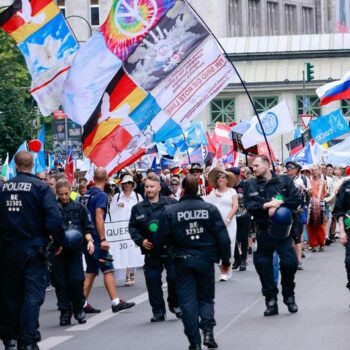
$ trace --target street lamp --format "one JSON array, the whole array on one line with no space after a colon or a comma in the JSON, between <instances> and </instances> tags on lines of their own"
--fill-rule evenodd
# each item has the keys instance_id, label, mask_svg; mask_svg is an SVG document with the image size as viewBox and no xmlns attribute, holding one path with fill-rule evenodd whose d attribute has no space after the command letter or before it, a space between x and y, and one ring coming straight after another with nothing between
<instances>
[{"instance_id":1,"label":"street lamp","mask_svg":"<svg viewBox=\"0 0 350 350\"><path fill-rule=\"evenodd\" d=\"M77 15L71 15L67 17L65 17L65 18L68 24L71 29L72 29L70 25L68 22L68 19L73 18L77 18L82 20L88 25L90 34L90 38L92 35L93 31L91 26L87 19L81 16ZM76 37L73 30L72 30L73 34L78 42L82 42L84 41L79 41Z\"/></svg>"}]
</instances>

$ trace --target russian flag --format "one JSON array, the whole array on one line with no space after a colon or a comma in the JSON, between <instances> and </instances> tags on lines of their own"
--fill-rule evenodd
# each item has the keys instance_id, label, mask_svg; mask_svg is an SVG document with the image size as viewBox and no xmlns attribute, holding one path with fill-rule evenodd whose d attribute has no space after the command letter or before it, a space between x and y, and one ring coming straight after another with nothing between
<instances>
[{"instance_id":1,"label":"russian flag","mask_svg":"<svg viewBox=\"0 0 350 350\"><path fill-rule=\"evenodd\" d=\"M331 102L338 100L343 100L350 99L350 72L347 72L345 76L340 80L332 82L322 86L315 90L320 100L320 105L325 105Z\"/></svg>"}]
</instances>

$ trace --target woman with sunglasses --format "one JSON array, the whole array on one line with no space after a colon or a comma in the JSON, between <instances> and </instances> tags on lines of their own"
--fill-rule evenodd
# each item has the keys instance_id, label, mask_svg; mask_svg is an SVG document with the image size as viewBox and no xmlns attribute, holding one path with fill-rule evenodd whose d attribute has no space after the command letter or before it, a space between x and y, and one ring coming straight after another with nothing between
<instances>
[{"instance_id":1,"label":"woman with sunglasses","mask_svg":"<svg viewBox=\"0 0 350 350\"><path fill-rule=\"evenodd\" d=\"M229 235L231 241L232 255L234 254L237 227L236 224L236 219L235 215L238 208L238 198L236 190L232 188L235 183L235 178L233 174L219 167L216 167L209 172L208 179L209 183L213 188L212 192L206 197L207 201L215 205L218 209L226 225ZM230 279L232 275L232 271L231 267L228 271L221 269L220 281L226 281Z\"/></svg>"}]
</instances>

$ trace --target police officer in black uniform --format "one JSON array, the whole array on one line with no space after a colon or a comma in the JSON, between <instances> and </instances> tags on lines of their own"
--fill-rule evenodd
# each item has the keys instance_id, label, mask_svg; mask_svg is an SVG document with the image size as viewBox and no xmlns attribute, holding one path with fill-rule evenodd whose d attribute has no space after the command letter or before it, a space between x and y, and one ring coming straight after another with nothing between
<instances>
[{"instance_id":1,"label":"police officer in black uniform","mask_svg":"<svg viewBox=\"0 0 350 350\"><path fill-rule=\"evenodd\" d=\"M203 201L201 197L197 195L198 191L198 180L193 176L187 176L182 183L183 196L178 204L167 208L161 222L160 232L162 239L172 253L174 259L176 272L176 279L180 304L183 314L182 318L186 334L190 343L190 349L197 350L201 349L201 337L199 329L203 330L204 338L203 343L210 348L217 348L218 346L214 338L213 329L216 323L214 317L214 300L215 292L214 263L218 263L221 259L223 268L228 270L230 266L231 244L227 229L217 208L213 205Z\"/></svg>"},{"instance_id":2,"label":"police officer in black uniform","mask_svg":"<svg viewBox=\"0 0 350 350\"><path fill-rule=\"evenodd\" d=\"M55 198L49 186L30 173L33 166L33 157L29 152L21 151L15 155L17 176L3 184L0 191L0 240L2 248L3 271L4 275L1 287L4 299L0 307L0 336L4 341L5 349L14 350L18 348L22 350L34 350L39 349L36 343L40 340L39 325L38 321L40 309L45 297L46 277L46 259L45 255L48 239L51 235L58 253L62 244L64 235L61 218Z\"/></svg>"},{"instance_id":3,"label":"police officer in black uniform","mask_svg":"<svg viewBox=\"0 0 350 350\"><path fill-rule=\"evenodd\" d=\"M294 313L299 310L295 301L294 291L295 287L294 279L298 266L298 261L292 244L292 240L289 234L291 226L274 225L271 220L278 211L280 207L288 208L291 216L291 211L296 210L301 203L301 197L299 192L294 185L293 180L287 176L281 175L277 176L270 171L270 160L264 156L257 156L252 163L255 178L246 181L244 191L244 199L246 208L254 218L257 231L257 250L254 254L253 262L259 275L262 286L262 292L265 297L267 309L264 313L265 317L278 314L278 309L277 298L278 290L274 283L273 262L273 254L276 250L280 259L281 283L282 289L283 301L287 305L289 312Z\"/></svg>"},{"instance_id":4,"label":"police officer in black uniform","mask_svg":"<svg viewBox=\"0 0 350 350\"><path fill-rule=\"evenodd\" d=\"M149 298L152 309L153 315L150 322L157 322L164 321L166 312L163 296L162 283L162 272L165 267L167 272L168 296L169 311L175 313L178 318L181 318L181 310L179 306L176 290L174 265L171 259L166 253L159 240L159 222L164 212L166 206L177 203L177 201L168 197L160 196L161 187L159 178L154 175L146 177L145 184L145 200L133 206L129 224L129 233L134 242L141 248L141 252L145 255L144 271Z\"/></svg>"},{"instance_id":5,"label":"police officer in black uniform","mask_svg":"<svg viewBox=\"0 0 350 350\"><path fill-rule=\"evenodd\" d=\"M86 322L86 317L83 309L85 301L83 290L85 277L83 267L82 255L83 253L83 245L87 245L87 252L91 255L94 251L94 242L91 234L94 228L89 216L87 208L80 203L70 199L71 189L68 180L62 179L56 183L56 192L58 199L58 205L62 216L63 226L65 230L65 237L61 254L54 257L52 268L52 280L58 301L58 308L61 312L60 319L60 326L66 326L71 324L72 312L75 319L81 324Z\"/></svg>"},{"instance_id":6,"label":"police officer in black uniform","mask_svg":"<svg viewBox=\"0 0 350 350\"><path fill-rule=\"evenodd\" d=\"M350 179L346 179L343 183L339 189L336 198L335 206L333 212L333 213L337 220L339 225L340 241L346 248L345 264L347 275L348 282L346 286L350 291L350 241L349 237L350 233Z\"/></svg>"}]
</instances>

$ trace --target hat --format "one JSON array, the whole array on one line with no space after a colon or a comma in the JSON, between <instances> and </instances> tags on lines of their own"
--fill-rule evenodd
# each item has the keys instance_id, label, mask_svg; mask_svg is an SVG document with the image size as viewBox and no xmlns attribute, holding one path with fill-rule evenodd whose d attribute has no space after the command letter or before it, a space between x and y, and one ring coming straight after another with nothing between
<instances>
[{"instance_id":1,"label":"hat","mask_svg":"<svg viewBox=\"0 0 350 350\"><path fill-rule=\"evenodd\" d=\"M304 165L303 166L301 169L301 172L306 171L307 171L311 172L310 168L308 167L310 166Z\"/></svg>"},{"instance_id":2,"label":"hat","mask_svg":"<svg viewBox=\"0 0 350 350\"><path fill-rule=\"evenodd\" d=\"M295 162L291 161L288 161L286 164L286 169L301 169L301 166Z\"/></svg>"},{"instance_id":3,"label":"hat","mask_svg":"<svg viewBox=\"0 0 350 350\"><path fill-rule=\"evenodd\" d=\"M133 184L133 190L136 186L136 184L132 176L130 175L125 175L122 180L121 183L122 184L129 183L127 182L132 182Z\"/></svg>"},{"instance_id":4,"label":"hat","mask_svg":"<svg viewBox=\"0 0 350 350\"><path fill-rule=\"evenodd\" d=\"M234 174L235 175L240 175L240 168L238 167L233 167L226 169L226 170Z\"/></svg>"},{"instance_id":5,"label":"hat","mask_svg":"<svg viewBox=\"0 0 350 350\"><path fill-rule=\"evenodd\" d=\"M178 178L176 176L174 179L174 176L171 180L171 184L174 185L172 184L177 184L177 186L180 182Z\"/></svg>"},{"instance_id":6,"label":"hat","mask_svg":"<svg viewBox=\"0 0 350 350\"><path fill-rule=\"evenodd\" d=\"M209 184L214 188L216 188L218 187L217 182L217 175L220 173L222 173L226 175L228 182L227 186L232 188L235 182L235 178L232 172L227 171L220 167L215 167L209 172L208 177Z\"/></svg>"},{"instance_id":7,"label":"hat","mask_svg":"<svg viewBox=\"0 0 350 350\"><path fill-rule=\"evenodd\" d=\"M195 170L198 170L203 171L203 168L200 163L193 163L191 164L190 173Z\"/></svg>"}]
</instances>

